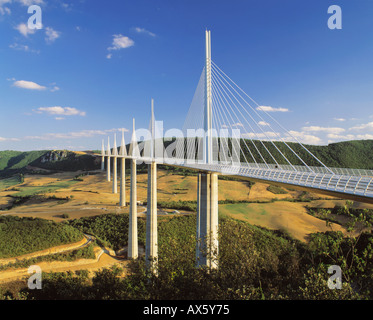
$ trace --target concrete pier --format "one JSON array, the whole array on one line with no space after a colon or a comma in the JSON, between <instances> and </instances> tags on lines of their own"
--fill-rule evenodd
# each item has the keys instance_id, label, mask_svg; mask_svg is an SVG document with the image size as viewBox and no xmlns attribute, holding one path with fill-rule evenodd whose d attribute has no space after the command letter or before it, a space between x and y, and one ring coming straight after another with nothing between
<instances>
[{"instance_id":1,"label":"concrete pier","mask_svg":"<svg viewBox=\"0 0 373 320\"><path fill-rule=\"evenodd\" d=\"M110 156L107 156L107 181L110 182L111 180L111 160Z\"/></svg>"},{"instance_id":2,"label":"concrete pier","mask_svg":"<svg viewBox=\"0 0 373 320\"><path fill-rule=\"evenodd\" d=\"M113 183L112 192L115 194L117 194L117 183L118 185L117 178L117 159L118 159L115 155L113 158Z\"/></svg>"},{"instance_id":3,"label":"concrete pier","mask_svg":"<svg viewBox=\"0 0 373 320\"><path fill-rule=\"evenodd\" d=\"M120 199L119 203L120 207L122 207L126 206L126 199L125 170L125 157L127 154L124 136L124 129L122 129L122 137L121 144L119 152L120 157L120 173L121 171L120 180Z\"/></svg>"},{"instance_id":4,"label":"concrete pier","mask_svg":"<svg viewBox=\"0 0 373 320\"><path fill-rule=\"evenodd\" d=\"M198 175L197 200L197 230L196 235L197 239L196 252L196 263L197 267L207 266L209 268L217 268L218 244L218 177L216 173L204 173Z\"/></svg>"},{"instance_id":5,"label":"concrete pier","mask_svg":"<svg viewBox=\"0 0 373 320\"><path fill-rule=\"evenodd\" d=\"M117 178L117 165L118 153L116 141L116 135L114 135L114 139L113 154L113 183L112 192L115 194L117 194L117 183L118 185Z\"/></svg>"},{"instance_id":6,"label":"concrete pier","mask_svg":"<svg viewBox=\"0 0 373 320\"><path fill-rule=\"evenodd\" d=\"M145 252L146 264L147 266L153 273L156 272L156 267L158 260L158 246L157 223L157 163L153 162L148 165L148 176L147 199L147 206L146 229L146 248Z\"/></svg>"},{"instance_id":7,"label":"concrete pier","mask_svg":"<svg viewBox=\"0 0 373 320\"><path fill-rule=\"evenodd\" d=\"M130 198L130 205L129 220L128 243L128 258L136 259L138 256L138 240L137 217L137 197L136 178L137 180L136 173L136 160L131 159L131 175Z\"/></svg>"}]
</instances>

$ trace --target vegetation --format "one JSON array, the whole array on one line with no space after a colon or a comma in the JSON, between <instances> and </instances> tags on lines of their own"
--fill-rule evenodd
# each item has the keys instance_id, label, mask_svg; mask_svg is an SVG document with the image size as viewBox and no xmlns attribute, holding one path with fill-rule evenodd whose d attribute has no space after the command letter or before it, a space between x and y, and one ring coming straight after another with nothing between
<instances>
[{"instance_id":1,"label":"vegetation","mask_svg":"<svg viewBox=\"0 0 373 320\"><path fill-rule=\"evenodd\" d=\"M349 221L346 226L347 226L349 231L352 231L353 228L359 228L373 225L373 209L365 209L351 208L352 202L347 200L345 206L337 205L333 209L323 208L319 208L311 207L307 206L308 213L318 218L331 222L341 224L338 217L342 216L349 219Z\"/></svg>"},{"instance_id":2,"label":"vegetation","mask_svg":"<svg viewBox=\"0 0 373 320\"><path fill-rule=\"evenodd\" d=\"M269 185L267 188L267 190L275 194L287 194L288 192L282 188L274 185Z\"/></svg>"},{"instance_id":3,"label":"vegetation","mask_svg":"<svg viewBox=\"0 0 373 320\"><path fill-rule=\"evenodd\" d=\"M128 225L129 221L128 214L122 215L107 214L91 217L85 217L75 220L69 221L69 225L83 232L95 236L98 242L117 250L121 249L128 244ZM145 246L145 220L139 218L138 223L139 243Z\"/></svg>"},{"instance_id":4,"label":"vegetation","mask_svg":"<svg viewBox=\"0 0 373 320\"><path fill-rule=\"evenodd\" d=\"M52 151L47 150L43 151L30 151L26 152L10 151L0 151L0 177L8 177L20 173L37 173L41 174L46 173L41 170L27 167L29 166L44 169L55 171L67 171L90 170L94 170L99 168L99 160L91 155L79 154L65 150L59 151Z\"/></svg>"},{"instance_id":5,"label":"vegetation","mask_svg":"<svg viewBox=\"0 0 373 320\"><path fill-rule=\"evenodd\" d=\"M196 215L185 215L171 217L160 217L158 229L159 235L159 256L157 277L147 272L145 261L141 258L130 263L129 275L121 277L123 270L117 267L99 270L91 280L87 272L71 273L73 272L43 274L43 290L23 290L20 295L32 299L144 299L148 300L189 299L194 300L227 299L231 300L254 299L334 299L372 299L373 259L373 234L364 232L359 238L345 237L339 232L313 233L308 244L295 240L285 233L278 231L271 231L229 218L221 218L219 226L219 268L211 271L204 268L195 268L195 233ZM108 219L97 218L75 220L74 225L89 226L100 231L101 235L109 238L118 239L112 236L123 230L121 215L108 215ZM332 290L328 288L328 280L330 276L327 271L329 265L338 265L343 269L342 289ZM113 245L119 247L124 241L113 240Z\"/></svg>"},{"instance_id":6,"label":"vegetation","mask_svg":"<svg viewBox=\"0 0 373 320\"><path fill-rule=\"evenodd\" d=\"M24 169L28 165L29 165L42 156L46 151L32 151L28 152L8 151L0 151L0 172L2 176L6 172L13 174Z\"/></svg>"},{"instance_id":7,"label":"vegetation","mask_svg":"<svg viewBox=\"0 0 373 320\"><path fill-rule=\"evenodd\" d=\"M23 174L18 174L11 177L3 179L0 180L0 191L1 191L10 187L18 184L23 183L24 179Z\"/></svg>"},{"instance_id":8,"label":"vegetation","mask_svg":"<svg viewBox=\"0 0 373 320\"><path fill-rule=\"evenodd\" d=\"M327 166L331 167L369 169L373 169L373 155L371 151L373 148L373 140L358 140L356 141L349 141L333 143L326 146L306 145L305 146L311 153ZM271 157L264 147L265 146L278 161L279 164L288 164L271 142L267 141L263 141L263 144L259 141L254 141L257 148L268 163L272 163ZM287 144L310 166L320 166L322 165L297 143L288 142ZM303 165L302 163L283 142L274 142L279 150L280 150L293 165ZM247 160L251 158L244 144L243 140L241 140L241 145L246 155ZM258 162L262 162L257 151L253 148L251 151ZM245 161L243 155L241 161Z\"/></svg>"},{"instance_id":9,"label":"vegetation","mask_svg":"<svg viewBox=\"0 0 373 320\"><path fill-rule=\"evenodd\" d=\"M26 268L32 265L35 265L41 262L64 261L75 261L81 259L94 259L95 257L94 248L94 244L92 243L88 245L88 246L74 250L71 250L66 252L46 255L28 259L19 260L15 262L7 263L9 264L0 265L0 270L5 270L11 268Z\"/></svg>"},{"instance_id":10,"label":"vegetation","mask_svg":"<svg viewBox=\"0 0 373 320\"><path fill-rule=\"evenodd\" d=\"M22 218L10 216L0 216L0 258L6 258L15 257L56 246L70 243L77 242L83 238L83 234L79 231L66 224L57 224L57 223L41 219L27 218Z\"/></svg>"},{"instance_id":11,"label":"vegetation","mask_svg":"<svg viewBox=\"0 0 373 320\"><path fill-rule=\"evenodd\" d=\"M11 204L4 208L2 209L5 210L9 210L13 209L13 208L24 204L28 201L32 199L41 202L55 201L57 205L62 204L67 202L72 198L70 197L64 197L66 198L60 197L56 197L55 195L49 196L48 197L44 195L29 195L21 196L17 195L17 196L13 195L9 195L7 196L13 198L13 200ZM63 218L68 218L68 216L66 217L64 216Z\"/></svg>"},{"instance_id":12,"label":"vegetation","mask_svg":"<svg viewBox=\"0 0 373 320\"><path fill-rule=\"evenodd\" d=\"M78 182L79 181L73 180L69 180L67 181L61 181L49 184L38 186L23 186L21 190L18 192L14 194L12 194L12 197L20 198L29 197L46 193L50 193L54 192L59 189L62 189L67 188Z\"/></svg>"}]
</instances>

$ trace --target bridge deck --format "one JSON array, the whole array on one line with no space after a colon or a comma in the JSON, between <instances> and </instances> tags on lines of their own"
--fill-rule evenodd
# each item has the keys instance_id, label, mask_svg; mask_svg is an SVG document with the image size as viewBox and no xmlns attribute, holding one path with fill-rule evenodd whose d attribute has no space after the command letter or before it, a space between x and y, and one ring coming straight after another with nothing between
<instances>
[{"instance_id":1,"label":"bridge deck","mask_svg":"<svg viewBox=\"0 0 373 320\"><path fill-rule=\"evenodd\" d=\"M332 173L325 168L321 167L310 167L313 171L312 173L307 167L299 166L294 166L295 170L289 166L284 166L276 167L275 165L249 164L243 163L239 165L225 164L210 164L200 163L183 159L167 158L155 159L155 161L159 164L191 169L202 172L214 172L225 175L236 176L246 180L254 180L272 184L291 186L302 190L315 192L337 197L349 199L373 204L373 170L331 168ZM149 163L154 160L146 157L138 157L136 160ZM125 158L133 158L126 155ZM115 156L119 158L124 156Z\"/></svg>"}]
</instances>

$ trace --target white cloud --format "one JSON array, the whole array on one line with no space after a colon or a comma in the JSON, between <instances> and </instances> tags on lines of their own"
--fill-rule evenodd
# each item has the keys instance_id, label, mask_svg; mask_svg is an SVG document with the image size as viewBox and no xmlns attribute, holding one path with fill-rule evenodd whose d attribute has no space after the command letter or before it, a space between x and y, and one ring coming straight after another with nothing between
<instances>
[{"instance_id":1,"label":"white cloud","mask_svg":"<svg viewBox=\"0 0 373 320\"><path fill-rule=\"evenodd\" d=\"M241 126L239 127L244 127L243 124L238 122L239 123L236 123L232 124L232 127L236 127Z\"/></svg>"},{"instance_id":2,"label":"white cloud","mask_svg":"<svg viewBox=\"0 0 373 320\"><path fill-rule=\"evenodd\" d=\"M120 34L116 34L118 35L113 35L112 47L109 47L108 49L109 51L114 50L118 50L130 47L134 45L134 41L131 39L127 37Z\"/></svg>"},{"instance_id":3,"label":"white cloud","mask_svg":"<svg viewBox=\"0 0 373 320\"><path fill-rule=\"evenodd\" d=\"M256 109L256 110L268 112L289 112L289 109L285 108L276 108L269 106L258 106Z\"/></svg>"},{"instance_id":4,"label":"white cloud","mask_svg":"<svg viewBox=\"0 0 373 320\"><path fill-rule=\"evenodd\" d=\"M25 6L29 6L34 5L44 4L44 1L42 0L16 0L16 1Z\"/></svg>"},{"instance_id":5,"label":"white cloud","mask_svg":"<svg viewBox=\"0 0 373 320\"><path fill-rule=\"evenodd\" d=\"M302 143L307 144L314 144L316 145L321 143L322 142L321 138L318 137L313 135L308 134L304 132L294 131L289 131L290 136L289 136L290 138L295 137L294 142L297 142L297 140Z\"/></svg>"},{"instance_id":6,"label":"white cloud","mask_svg":"<svg viewBox=\"0 0 373 320\"><path fill-rule=\"evenodd\" d=\"M45 33L46 36L45 39L47 43L53 43L55 40L59 38L61 33L57 31L50 27L46 27L45 30L46 30Z\"/></svg>"},{"instance_id":7,"label":"white cloud","mask_svg":"<svg viewBox=\"0 0 373 320\"><path fill-rule=\"evenodd\" d=\"M28 27L25 23L21 23L14 28L19 31L23 36L28 37L29 34L34 34L36 30L37 29L32 29L28 28Z\"/></svg>"},{"instance_id":8,"label":"white cloud","mask_svg":"<svg viewBox=\"0 0 373 320\"><path fill-rule=\"evenodd\" d=\"M72 9L72 4L66 3L61 3L61 7L67 12L71 11Z\"/></svg>"},{"instance_id":9,"label":"white cloud","mask_svg":"<svg viewBox=\"0 0 373 320\"><path fill-rule=\"evenodd\" d=\"M346 121L346 119L342 118L334 118L334 120L342 122Z\"/></svg>"},{"instance_id":10,"label":"white cloud","mask_svg":"<svg viewBox=\"0 0 373 320\"><path fill-rule=\"evenodd\" d=\"M135 31L138 33L143 33L148 35L154 37L157 35L143 28L137 27L136 26Z\"/></svg>"},{"instance_id":11,"label":"white cloud","mask_svg":"<svg viewBox=\"0 0 373 320\"><path fill-rule=\"evenodd\" d=\"M57 86L53 86L50 90L51 92L55 92L60 90L61 89Z\"/></svg>"},{"instance_id":12,"label":"white cloud","mask_svg":"<svg viewBox=\"0 0 373 320\"><path fill-rule=\"evenodd\" d=\"M351 128L348 130L352 130L359 131L364 130L373 131L373 122L368 122L370 123L362 124Z\"/></svg>"},{"instance_id":13,"label":"white cloud","mask_svg":"<svg viewBox=\"0 0 373 320\"><path fill-rule=\"evenodd\" d=\"M5 5L11 3L11 0L0 0L0 15L4 15L6 14L10 15L11 13L11 11L8 6L7 8Z\"/></svg>"},{"instance_id":14,"label":"white cloud","mask_svg":"<svg viewBox=\"0 0 373 320\"><path fill-rule=\"evenodd\" d=\"M15 81L13 84L13 86L20 88L32 90L44 90L47 88L44 86L42 86L36 83L31 81L19 80L20 81Z\"/></svg>"},{"instance_id":15,"label":"white cloud","mask_svg":"<svg viewBox=\"0 0 373 320\"><path fill-rule=\"evenodd\" d=\"M352 140L369 140L373 139L373 134L356 134L358 135L350 134L344 135L328 134L327 137L333 141Z\"/></svg>"},{"instance_id":16,"label":"white cloud","mask_svg":"<svg viewBox=\"0 0 373 320\"><path fill-rule=\"evenodd\" d=\"M356 139L355 135L350 134L346 135L340 135L332 133L328 133L330 134L327 134L327 136L329 139L338 140L351 140Z\"/></svg>"},{"instance_id":17,"label":"white cloud","mask_svg":"<svg viewBox=\"0 0 373 320\"><path fill-rule=\"evenodd\" d=\"M269 123L268 123L264 121L259 121L258 124L262 126L269 126Z\"/></svg>"},{"instance_id":18,"label":"white cloud","mask_svg":"<svg viewBox=\"0 0 373 320\"><path fill-rule=\"evenodd\" d=\"M280 140L280 134L276 132L268 131L269 132L258 133L254 132L250 132L241 134L241 137L244 138L254 139L267 140Z\"/></svg>"},{"instance_id":19,"label":"white cloud","mask_svg":"<svg viewBox=\"0 0 373 320\"><path fill-rule=\"evenodd\" d=\"M107 54L106 58L109 59L113 58L112 57L112 54L110 53L108 54Z\"/></svg>"},{"instance_id":20,"label":"white cloud","mask_svg":"<svg viewBox=\"0 0 373 320\"><path fill-rule=\"evenodd\" d=\"M20 139L16 138L8 138L0 137L0 142L7 141L20 141Z\"/></svg>"},{"instance_id":21,"label":"white cloud","mask_svg":"<svg viewBox=\"0 0 373 320\"><path fill-rule=\"evenodd\" d=\"M344 128L336 127L326 127L314 126L310 126L308 127L303 127L302 130L308 132L323 132L327 133L338 134L343 132L346 131Z\"/></svg>"},{"instance_id":22,"label":"white cloud","mask_svg":"<svg viewBox=\"0 0 373 320\"><path fill-rule=\"evenodd\" d=\"M368 139L370 140L371 138L373 141L373 135L371 134L366 134L362 135L356 135L357 139L365 140Z\"/></svg>"},{"instance_id":23,"label":"white cloud","mask_svg":"<svg viewBox=\"0 0 373 320\"><path fill-rule=\"evenodd\" d=\"M76 132L62 133L49 133L39 136L27 136L23 139L32 140L44 140L65 139L71 139L86 138L90 138L101 135L106 135L113 132L121 132L123 128L114 128L116 129L98 130L84 130ZM128 129L125 129L126 132L128 132Z\"/></svg>"},{"instance_id":24,"label":"white cloud","mask_svg":"<svg viewBox=\"0 0 373 320\"><path fill-rule=\"evenodd\" d=\"M76 116L74 115L85 116L86 114L86 112L78 110L78 109L70 107L52 106L54 107L41 107L39 108L35 111L33 112L40 113L46 113L50 115L67 116ZM58 119L56 120L60 120L62 119Z\"/></svg>"},{"instance_id":25,"label":"white cloud","mask_svg":"<svg viewBox=\"0 0 373 320\"><path fill-rule=\"evenodd\" d=\"M1 7L0 5L0 15L4 15L6 14L10 15L11 14L11 10L7 7Z\"/></svg>"},{"instance_id":26,"label":"white cloud","mask_svg":"<svg viewBox=\"0 0 373 320\"><path fill-rule=\"evenodd\" d=\"M28 52L35 53L39 54L41 52L38 50L31 49L28 45L24 45L16 43L12 43L14 44L9 45L9 48L16 50Z\"/></svg>"}]
</instances>

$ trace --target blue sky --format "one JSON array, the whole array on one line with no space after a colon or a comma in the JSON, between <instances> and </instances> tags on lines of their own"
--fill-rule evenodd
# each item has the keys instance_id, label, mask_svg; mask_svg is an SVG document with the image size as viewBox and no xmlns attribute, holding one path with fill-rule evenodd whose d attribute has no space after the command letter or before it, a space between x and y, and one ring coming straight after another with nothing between
<instances>
[{"instance_id":1,"label":"blue sky","mask_svg":"<svg viewBox=\"0 0 373 320\"><path fill-rule=\"evenodd\" d=\"M373 2L369 0L344 1L340 0L198 0L148 0L125 1L115 0L100 1L92 0L71 1L43 0L0 0L0 150L69 149L81 150L99 149L101 140L121 128L131 129L133 117L138 127L147 127L150 119L150 100L154 97L157 120L164 120L165 128L181 128L186 116L204 64L204 32L207 27L212 32L212 60L261 105L288 111L270 113L281 123L306 143L323 144L350 139L373 139ZM43 29L34 31L27 29L28 7L31 3L41 6ZM330 16L327 12L329 5L339 5L342 10L342 30L330 30L326 24ZM130 132L125 135L128 142Z\"/></svg>"}]
</instances>

